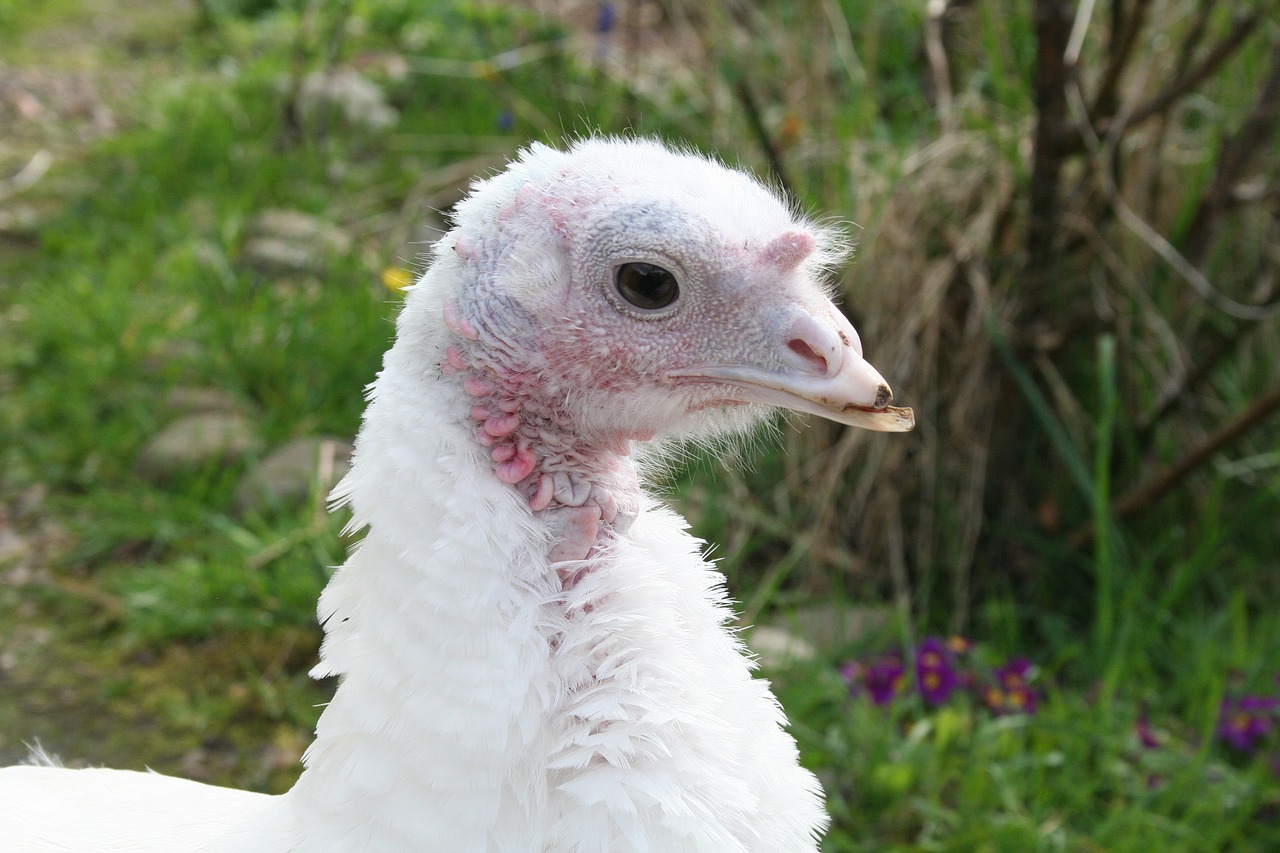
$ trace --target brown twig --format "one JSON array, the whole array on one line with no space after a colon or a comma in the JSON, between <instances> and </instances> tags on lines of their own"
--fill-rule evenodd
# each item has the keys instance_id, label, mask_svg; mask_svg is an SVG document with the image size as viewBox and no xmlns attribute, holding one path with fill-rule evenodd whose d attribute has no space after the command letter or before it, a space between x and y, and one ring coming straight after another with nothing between
<instances>
[{"instance_id":1,"label":"brown twig","mask_svg":"<svg viewBox=\"0 0 1280 853\"><path fill-rule=\"evenodd\" d=\"M1125 126L1126 130L1137 126L1150 118L1163 113L1176 102L1203 84L1229 59L1236 53L1256 28L1265 13L1262 9L1256 9L1250 13L1238 19L1227 34L1218 44L1214 46L1199 64L1177 78L1164 89L1149 100L1137 106L1128 114Z\"/></svg>"},{"instance_id":2,"label":"brown twig","mask_svg":"<svg viewBox=\"0 0 1280 853\"><path fill-rule=\"evenodd\" d=\"M1200 202L1188 228L1182 252L1192 263L1200 265L1207 254L1221 219L1220 214L1232 206L1236 187L1256 155L1266 150L1280 123L1280 55L1273 59L1269 74L1258 90L1258 97L1245 120L1236 132L1224 140L1220 148L1212 181L1201 197Z\"/></svg>"},{"instance_id":3,"label":"brown twig","mask_svg":"<svg viewBox=\"0 0 1280 853\"><path fill-rule=\"evenodd\" d=\"M1154 408L1140 420L1135 433L1137 446L1149 445L1155 429L1185 395L1211 375L1227 356L1237 351L1248 338L1250 333L1260 327L1257 321L1242 321L1234 326L1230 333L1218 336L1210 342L1208 350L1194 359L1194 367L1189 371L1174 385L1161 393Z\"/></svg>"},{"instance_id":4,"label":"brown twig","mask_svg":"<svg viewBox=\"0 0 1280 853\"><path fill-rule=\"evenodd\" d=\"M1038 0L1034 4L1034 23L1037 42L1036 67L1033 84L1033 94L1037 115L1033 144L1033 158L1029 189L1029 218L1027 242L1029 273L1043 273L1050 266L1053 253L1053 240L1058 225L1060 178L1066 152L1061 143L1071 129L1066 96L1066 85L1071 71L1064 58L1074 19L1073 4L1067 0Z\"/></svg>"},{"instance_id":5,"label":"brown twig","mask_svg":"<svg viewBox=\"0 0 1280 853\"><path fill-rule=\"evenodd\" d=\"M1095 124L1114 116L1118 105L1118 84L1128 67L1140 34L1144 27L1151 4L1150 0L1137 0L1130 14L1125 17L1123 3L1112 2L1111 46L1108 52L1107 64L1099 83L1090 114Z\"/></svg>"},{"instance_id":6,"label":"brown twig","mask_svg":"<svg viewBox=\"0 0 1280 853\"><path fill-rule=\"evenodd\" d=\"M1280 303L1261 305L1242 303L1217 290L1205 274L1163 235L1140 215L1124 200L1114 179L1115 168L1109 161L1114 162L1116 133L1108 137L1108 143L1105 147L1088 121L1083 94L1076 79L1067 82L1067 101L1076 120L1076 133L1084 143L1093 167L1093 172L1110 208L1130 231L1145 243L1191 286L1201 298L1223 313L1237 320L1264 320L1280 313ZM1271 99L1280 94L1280 60L1277 60L1272 77L1263 87L1258 105L1240 133L1226 142L1220 156L1227 157L1226 148L1240 149L1229 159L1236 165L1228 174L1232 177L1247 164L1260 140L1265 140L1280 113ZM1268 121L1259 122L1251 120L1258 114ZM1222 191L1228 195L1231 181L1226 181L1227 189ZM1243 135L1244 145L1234 145Z\"/></svg>"},{"instance_id":7,"label":"brown twig","mask_svg":"<svg viewBox=\"0 0 1280 853\"><path fill-rule=\"evenodd\" d=\"M1106 90L1100 88L1094 108L1089 114L1098 135L1117 141L1128 132L1151 119L1166 114L1171 107L1211 78L1243 45L1269 13L1274 3L1267 3L1237 19L1229 31L1208 53L1199 63L1189 69L1184 67L1170 84L1146 101L1129 110L1122 110L1114 118L1106 115L1104 96ZM1058 126L1059 136L1052 142L1062 158L1079 153L1087 143L1068 122ZM1183 45L1180 66L1184 66L1194 45L1202 39L1202 26L1190 33ZM1124 69L1120 66L1115 73L1122 74ZM1108 85L1104 76L1103 85Z\"/></svg>"},{"instance_id":8,"label":"brown twig","mask_svg":"<svg viewBox=\"0 0 1280 853\"><path fill-rule=\"evenodd\" d=\"M1213 179L1201 198L1183 243L1182 254L1191 263L1201 267L1212 246L1224 213L1242 204L1267 201L1266 187L1244 199L1239 192L1239 183L1253 157L1266 149L1280 119L1280 57L1273 62L1270 73L1260 88L1254 105L1239 130L1222 143ZM1257 321L1243 319L1224 334L1216 335L1208 351L1195 360L1195 367L1174 387L1162 394L1156 406L1140 423L1137 433L1142 444L1148 441L1156 425L1167 415L1186 392L1204 380L1226 356L1235 351L1257 326Z\"/></svg>"},{"instance_id":9,"label":"brown twig","mask_svg":"<svg viewBox=\"0 0 1280 853\"><path fill-rule=\"evenodd\" d=\"M928 0L926 7L926 16L924 38L929 69L934 91L935 104L940 124L944 133L951 132L954 128L953 96L949 64L944 38L944 25L949 6L948 0Z\"/></svg>"},{"instance_id":10,"label":"brown twig","mask_svg":"<svg viewBox=\"0 0 1280 853\"><path fill-rule=\"evenodd\" d=\"M1185 480L1189 475L1208 461L1212 455L1237 440L1272 415L1280 412L1280 385L1257 400L1240 415L1193 448L1177 463L1161 471L1145 483L1132 490L1113 504L1112 511L1117 519L1128 518L1150 507ZM1069 545L1076 549L1087 547L1092 541L1095 531L1092 523L1082 525L1072 533L1068 540Z\"/></svg>"},{"instance_id":11,"label":"brown twig","mask_svg":"<svg viewBox=\"0 0 1280 853\"><path fill-rule=\"evenodd\" d=\"M1179 47L1178 58L1174 65L1174 79L1178 79L1185 74L1205 37L1210 31L1208 24L1210 15L1217 6L1216 0L1198 0L1195 17L1185 28L1186 35Z\"/></svg>"}]
</instances>

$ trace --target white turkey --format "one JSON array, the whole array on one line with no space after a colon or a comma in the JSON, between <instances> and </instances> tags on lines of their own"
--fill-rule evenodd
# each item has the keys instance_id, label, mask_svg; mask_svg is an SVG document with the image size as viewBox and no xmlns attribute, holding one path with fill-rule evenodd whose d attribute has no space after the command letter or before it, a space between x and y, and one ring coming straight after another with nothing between
<instances>
[{"instance_id":1,"label":"white turkey","mask_svg":"<svg viewBox=\"0 0 1280 853\"><path fill-rule=\"evenodd\" d=\"M517 853L813 851L827 820L818 781L800 766L780 708L727 623L732 616L722 580L680 518L644 491L640 463L662 442L745 430L779 406L885 432L911 429L911 411L892 407L889 386L863 358L858 335L823 290L823 269L839 256L831 233L802 219L753 178L650 141L595 138L561 151L535 145L463 200L426 273L408 294L381 372L372 385L352 469L334 495L367 534L319 598L325 638L315 676L341 676L293 790L276 797L141 772L25 766L0 770L0 848L18 851L427 851Z\"/></svg>"}]
</instances>

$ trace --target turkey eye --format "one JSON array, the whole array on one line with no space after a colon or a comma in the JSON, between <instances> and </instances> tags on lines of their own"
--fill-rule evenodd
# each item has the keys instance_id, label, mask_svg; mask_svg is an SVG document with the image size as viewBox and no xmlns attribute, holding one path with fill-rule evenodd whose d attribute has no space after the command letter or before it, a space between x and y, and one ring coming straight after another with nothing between
<instances>
[{"instance_id":1,"label":"turkey eye","mask_svg":"<svg viewBox=\"0 0 1280 853\"><path fill-rule=\"evenodd\" d=\"M679 298L679 285L674 275L663 267L643 262L633 262L620 265L615 272L615 284L617 292L629 303L636 308L649 311L663 309L673 304Z\"/></svg>"}]
</instances>

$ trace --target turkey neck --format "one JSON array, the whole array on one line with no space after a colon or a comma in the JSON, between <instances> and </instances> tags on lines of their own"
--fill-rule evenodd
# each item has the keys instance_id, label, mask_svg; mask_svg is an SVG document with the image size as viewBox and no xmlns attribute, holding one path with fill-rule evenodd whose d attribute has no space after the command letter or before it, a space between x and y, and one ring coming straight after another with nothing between
<instances>
[{"instance_id":1,"label":"turkey neck","mask_svg":"<svg viewBox=\"0 0 1280 853\"><path fill-rule=\"evenodd\" d=\"M608 556L601 553L637 512L640 482L626 442L573 442L559 412L532 393L531 384L476 356L475 340L450 328L462 322L433 299L408 302L400 317L398 338L372 388L351 471L334 496L353 508L352 529L368 528L364 539L326 587L318 608L326 634L315 676L343 679L320 719L300 782L289 795L295 827L323 849L473 849L477 838L495 825L522 827L536 838L548 791L547 771L537 756L548 748L541 727L561 703L565 674L554 650L594 604L582 579ZM351 835L352 847L337 842L355 815L370 836Z\"/></svg>"},{"instance_id":2,"label":"turkey neck","mask_svg":"<svg viewBox=\"0 0 1280 853\"><path fill-rule=\"evenodd\" d=\"M547 387L539 369L542 346L517 307L493 295L461 305L452 299L443 304L442 320L449 333L439 366L442 379L463 390L469 402L468 413L474 439L487 452L495 478L511 487L527 501L530 510L545 522L551 537L547 554L565 585L572 585L586 568L580 564L593 558L612 535L626 533L639 510L640 481L630 454L633 437L622 434L586 437L579 432L572 413L573 399Z\"/></svg>"}]
</instances>

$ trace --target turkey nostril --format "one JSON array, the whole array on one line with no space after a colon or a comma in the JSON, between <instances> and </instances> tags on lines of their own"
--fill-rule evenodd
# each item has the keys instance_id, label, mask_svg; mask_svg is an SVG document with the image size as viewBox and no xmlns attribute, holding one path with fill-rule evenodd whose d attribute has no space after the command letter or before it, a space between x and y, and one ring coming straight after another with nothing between
<instances>
[{"instance_id":1,"label":"turkey nostril","mask_svg":"<svg viewBox=\"0 0 1280 853\"><path fill-rule=\"evenodd\" d=\"M807 362L816 373L824 375L828 372L828 364L827 360L802 339L797 338L789 341L787 345L790 350Z\"/></svg>"}]
</instances>

